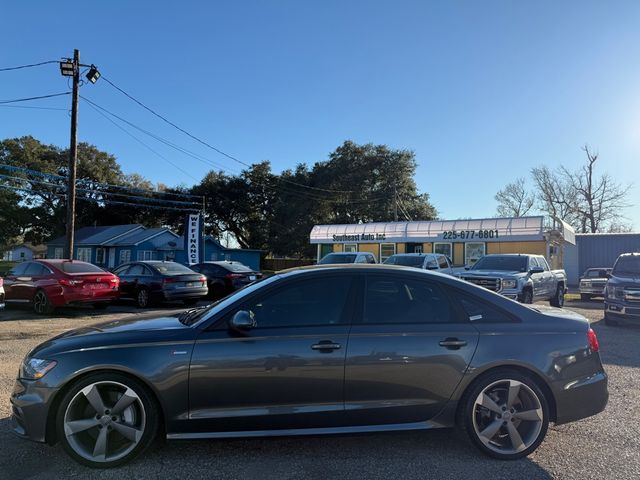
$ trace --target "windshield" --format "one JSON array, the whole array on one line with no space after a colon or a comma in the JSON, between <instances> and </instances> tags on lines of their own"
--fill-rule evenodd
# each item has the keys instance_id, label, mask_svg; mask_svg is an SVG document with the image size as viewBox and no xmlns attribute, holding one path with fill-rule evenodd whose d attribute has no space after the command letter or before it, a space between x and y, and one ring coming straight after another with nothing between
<instances>
[{"instance_id":1,"label":"windshield","mask_svg":"<svg viewBox=\"0 0 640 480\"><path fill-rule=\"evenodd\" d=\"M417 267L422 267L424 260L424 256L412 255L393 255L383 262L385 264L406 266Z\"/></svg>"},{"instance_id":2,"label":"windshield","mask_svg":"<svg viewBox=\"0 0 640 480\"><path fill-rule=\"evenodd\" d=\"M633 255L635 256L627 256L619 257L614 266L612 274L617 276L622 275L640 275L640 256Z\"/></svg>"},{"instance_id":3,"label":"windshield","mask_svg":"<svg viewBox=\"0 0 640 480\"><path fill-rule=\"evenodd\" d=\"M470 270L486 270L509 271L527 272L527 257L523 256L498 256L484 256L473 265Z\"/></svg>"},{"instance_id":4,"label":"windshield","mask_svg":"<svg viewBox=\"0 0 640 480\"><path fill-rule=\"evenodd\" d=\"M229 295L205 307L199 307L195 309L191 309L184 312L180 315L179 320L184 324L188 326L194 325L200 321L203 321L245 296L266 285L279 279L280 275L274 275L257 280L235 291Z\"/></svg>"},{"instance_id":5,"label":"windshield","mask_svg":"<svg viewBox=\"0 0 640 480\"><path fill-rule=\"evenodd\" d=\"M161 273L165 275L191 274L195 272L187 267L177 263L173 262L167 262L165 263L155 263L151 265Z\"/></svg>"},{"instance_id":6,"label":"windshield","mask_svg":"<svg viewBox=\"0 0 640 480\"><path fill-rule=\"evenodd\" d=\"M105 273L104 270L94 265L88 263L75 261L66 261L68 262L63 262L58 265L59 269L66 273Z\"/></svg>"},{"instance_id":7,"label":"windshield","mask_svg":"<svg viewBox=\"0 0 640 480\"><path fill-rule=\"evenodd\" d=\"M605 278L607 274L607 270L603 269L591 269L587 271L585 275L586 278Z\"/></svg>"},{"instance_id":8,"label":"windshield","mask_svg":"<svg viewBox=\"0 0 640 480\"><path fill-rule=\"evenodd\" d=\"M346 255L340 254L329 254L320 260L319 264L323 265L326 264L335 264L354 263L356 258L356 254L350 254Z\"/></svg>"}]
</instances>

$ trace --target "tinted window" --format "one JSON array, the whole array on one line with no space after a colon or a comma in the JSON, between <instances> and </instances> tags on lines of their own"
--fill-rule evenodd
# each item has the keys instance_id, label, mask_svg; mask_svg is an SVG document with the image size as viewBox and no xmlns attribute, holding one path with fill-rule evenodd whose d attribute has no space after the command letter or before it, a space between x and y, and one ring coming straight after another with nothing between
<instances>
[{"instance_id":1,"label":"tinted window","mask_svg":"<svg viewBox=\"0 0 640 480\"><path fill-rule=\"evenodd\" d=\"M48 269L42 265L38 263L30 263L27 268L25 272L26 275L33 276L38 276L49 275L50 273Z\"/></svg>"},{"instance_id":2,"label":"tinted window","mask_svg":"<svg viewBox=\"0 0 640 480\"><path fill-rule=\"evenodd\" d=\"M367 255L367 263L371 264L375 264L376 262L375 257L372 255Z\"/></svg>"},{"instance_id":3,"label":"tinted window","mask_svg":"<svg viewBox=\"0 0 640 480\"><path fill-rule=\"evenodd\" d=\"M527 256L505 256L497 255L495 256L485 256L478 260L470 270L489 270L508 271L527 272Z\"/></svg>"},{"instance_id":4,"label":"tinted window","mask_svg":"<svg viewBox=\"0 0 640 480\"><path fill-rule=\"evenodd\" d=\"M252 269L240 263L225 263L224 265L223 263L223 268L233 272L252 272Z\"/></svg>"},{"instance_id":5,"label":"tinted window","mask_svg":"<svg viewBox=\"0 0 640 480\"><path fill-rule=\"evenodd\" d=\"M385 260L384 264L397 265L416 267L422 267L424 260L424 256L416 255L394 255Z\"/></svg>"},{"instance_id":6,"label":"tinted window","mask_svg":"<svg viewBox=\"0 0 640 480\"><path fill-rule=\"evenodd\" d=\"M329 254L320 260L319 264L335 264L350 263L354 263L356 258L356 254L349 254L345 255L339 254Z\"/></svg>"},{"instance_id":7,"label":"tinted window","mask_svg":"<svg viewBox=\"0 0 640 480\"><path fill-rule=\"evenodd\" d=\"M368 276L365 295L364 323L374 324L433 323L446 323L454 321L449 302L441 288L436 284L415 279L392 276L372 276Z\"/></svg>"},{"instance_id":8,"label":"tinted window","mask_svg":"<svg viewBox=\"0 0 640 480\"><path fill-rule=\"evenodd\" d=\"M145 270L143 266L138 264L137 264L130 267L127 273L129 275L146 275Z\"/></svg>"},{"instance_id":9,"label":"tinted window","mask_svg":"<svg viewBox=\"0 0 640 480\"><path fill-rule=\"evenodd\" d=\"M438 269L438 265L435 258L436 257L430 256L427 261L426 264L425 268L431 270L436 270Z\"/></svg>"},{"instance_id":10,"label":"tinted window","mask_svg":"<svg viewBox=\"0 0 640 480\"><path fill-rule=\"evenodd\" d=\"M454 294L454 297L457 297L463 309L473 323L513 323L517 321L514 318L492 305L466 294Z\"/></svg>"},{"instance_id":11,"label":"tinted window","mask_svg":"<svg viewBox=\"0 0 640 480\"><path fill-rule=\"evenodd\" d=\"M640 275L640 255L636 255L632 256L622 256L618 258L614 266L612 274L615 275Z\"/></svg>"},{"instance_id":12,"label":"tinted window","mask_svg":"<svg viewBox=\"0 0 640 480\"><path fill-rule=\"evenodd\" d=\"M152 264L159 272L165 275L171 275L188 274L194 272L190 268L174 262L166 262L162 263L156 263Z\"/></svg>"},{"instance_id":13,"label":"tinted window","mask_svg":"<svg viewBox=\"0 0 640 480\"><path fill-rule=\"evenodd\" d=\"M439 266L441 269L445 269L448 268L448 264L445 256L439 256L438 258Z\"/></svg>"},{"instance_id":14,"label":"tinted window","mask_svg":"<svg viewBox=\"0 0 640 480\"><path fill-rule=\"evenodd\" d=\"M104 270L94 265L88 263L77 261L69 261L65 262L61 262L58 266L59 269L66 273L104 273Z\"/></svg>"},{"instance_id":15,"label":"tinted window","mask_svg":"<svg viewBox=\"0 0 640 480\"><path fill-rule=\"evenodd\" d=\"M125 266L118 267L118 268L114 270L114 274L119 275L125 275L126 273L126 272L130 266L128 265L123 265Z\"/></svg>"},{"instance_id":16,"label":"tinted window","mask_svg":"<svg viewBox=\"0 0 640 480\"><path fill-rule=\"evenodd\" d=\"M249 303L242 308L249 311L254 317L258 328L287 327L323 325L333 325L343 323L343 314L352 281L350 277L332 277L312 280L290 284L274 292Z\"/></svg>"},{"instance_id":17,"label":"tinted window","mask_svg":"<svg viewBox=\"0 0 640 480\"><path fill-rule=\"evenodd\" d=\"M540 266L536 258L535 257L531 257L529 263L529 268L538 267Z\"/></svg>"},{"instance_id":18,"label":"tinted window","mask_svg":"<svg viewBox=\"0 0 640 480\"><path fill-rule=\"evenodd\" d=\"M542 267L543 267L545 271L549 271L550 269L550 268L545 258L543 257L538 257L538 264Z\"/></svg>"},{"instance_id":19,"label":"tinted window","mask_svg":"<svg viewBox=\"0 0 640 480\"><path fill-rule=\"evenodd\" d=\"M21 263L10 270L9 275L16 276L18 276L23 275L26 269L29 265L29 263Z\"/></svg>"}]
</instances>

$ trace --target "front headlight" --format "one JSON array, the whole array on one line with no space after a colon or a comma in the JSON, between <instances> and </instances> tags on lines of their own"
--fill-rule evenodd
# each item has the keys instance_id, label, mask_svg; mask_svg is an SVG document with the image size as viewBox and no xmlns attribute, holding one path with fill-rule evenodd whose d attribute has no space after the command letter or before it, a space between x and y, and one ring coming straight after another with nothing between
<instances>
[{"instance_id":1,"label":"front headlight","mask_svg":"<svg viewBox=\"0 0 640 480\"><path fill-rule=\"evenodd\" d=\"M611 299L615 299L615 287L609 286L606 287L606 292L607 298Z\"/></svg>"},{"instance_id":2,"label":"front headlight","mask_svg":"<svg viewBox=\"0 0 640 480\"><path fill-rule=\"evenodd\" d=\"M502 287L505 289L513 289L517 287L517 280L513 279L507 279L502 281Z\"/></svg>"},{"instance_id":3,"label":"front headlight","mask_svg":"<svg viewBox=\"0 0 640 480\"><path fill-rule=\"evenodd\" d=\"M56 366L57 362L53 360L49 360L34 358L27 358L22 363L20 371L20 377L22 378L35 380L40 379L45 376L48 372Z\"/></svg>"}]
</instances>

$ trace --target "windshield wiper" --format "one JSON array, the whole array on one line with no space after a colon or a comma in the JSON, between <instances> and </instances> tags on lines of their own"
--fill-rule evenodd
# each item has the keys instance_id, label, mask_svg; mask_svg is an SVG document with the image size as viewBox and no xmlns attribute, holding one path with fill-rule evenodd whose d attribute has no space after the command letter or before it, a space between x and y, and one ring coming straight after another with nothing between
<instances>
[{"instance_id":1,"label":"windshield wiper","mask_svg":"<svg viewBox=\"0 0 640 480\"><path fill-rule=\"evenodd\" d=\"M181 313L178 318L181 323L188 325L194 320L200 316L206 310L211 306L203 306L189 309Z\"/></svg>"}]
</instances>

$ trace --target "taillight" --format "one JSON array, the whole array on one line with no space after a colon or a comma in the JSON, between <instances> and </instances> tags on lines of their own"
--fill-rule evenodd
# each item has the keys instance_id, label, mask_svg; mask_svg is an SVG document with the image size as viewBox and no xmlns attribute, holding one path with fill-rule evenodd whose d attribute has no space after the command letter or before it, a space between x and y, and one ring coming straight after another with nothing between
<instances>
[{"instance_id":1,"label":"taillight","mask_svg":"<svg viewBox=\"0 0 640 480\"><path fill-rule=\"evenodd\" d=\"M199 281L203 283L205 283L207 281L207 277L203 275L201 275Z\"/></svg>"},{"instance_id":2,"label":"taillight","mask_svg":"<svg viewBox=\"0 0 640 480\"><path fill-rule=\"evenodd\" d=\"M230 273L226 275L225 274L225 278L232 279L239 278L241 278L245 275L241 274L238 274Z\"/></svg>"},{"instance_id":3,"label":"taillight","mask_svg":"<svg viewBox=\"0 0 640 480\"><path fill-rule=\"evenodd\" d=\"M81 280L76 280L63 278L59 280L59 283L64 286L69 287L75 287L81 285L82 285L83 281Z\"/></svg>"},{"instance_id":4,"label":"taillight","mask_svg":"<svg viewBox=\"0 0 640 480\"><path fill-rule=\"evenodd\" d=\"M589 328L588 332L587 333L587 338L590 349L594 352L598 352L599 350L599 344L596 333L593 329Z\"/></svg>"},{"instance_id":5,"label":"taillight","mask_svg":"<svg viewBox=\"0 0 640 480\"><path fill-rule=\"evenodd\" d=\"M178 281L173 277L164 277L163 280L163 284L175 283Z\"/></svg>"},{"instance_id":6,"label":"taillight","mask_svg":"<svg viewBox=\"0 0 640 480\"><path fill-rule=\"evenodd\" d=\"M0 287L4 286L3 285L3 280L0 276Z\"/></svg>"}]
</instances>

